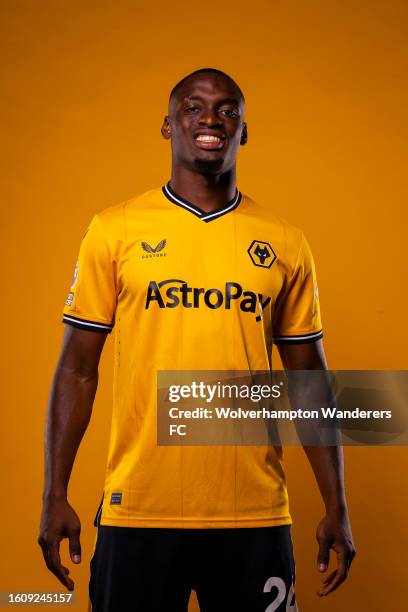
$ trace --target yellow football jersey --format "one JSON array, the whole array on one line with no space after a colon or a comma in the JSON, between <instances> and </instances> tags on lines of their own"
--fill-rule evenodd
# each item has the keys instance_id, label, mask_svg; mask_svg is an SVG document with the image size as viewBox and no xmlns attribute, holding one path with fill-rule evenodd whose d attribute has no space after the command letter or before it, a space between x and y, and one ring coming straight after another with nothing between
<instances>
[{"instance_id":1,"label":"yellow football jersey","mask_svg":"<svg viewBox=\"0 0 408 612\"><path fill-rule=\"evenodd\" d=\"M291 523L282 457L280 450L272 446L157 446L157 370L235 370L251 372L271 369L272 343L315 341L322 337L321 323L314 264L308 243L301 231L274 214L270 205L257 202L237 190L235 197L220 210L208 214L175 193L168 184L118 205L107 208L93 217L82 241L74 276L63 314L65 323L87 330L108 333L115 327L114 393L113 412L105 483L99 521L101 525L145 527L214 528L269 526Z\"/></svg>"}]
</instances>

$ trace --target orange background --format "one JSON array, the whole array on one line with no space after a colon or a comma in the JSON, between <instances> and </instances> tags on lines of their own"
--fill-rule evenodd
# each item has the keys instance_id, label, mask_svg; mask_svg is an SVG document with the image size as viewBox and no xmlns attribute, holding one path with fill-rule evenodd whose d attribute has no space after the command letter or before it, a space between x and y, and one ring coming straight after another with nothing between
<instances>
[{"instance_id":1,"label":"orange background","mask_svg":"<svg viewBox=\"0 0 408 612\"><path fill-rule=\"evenodd\" d=\"M1 590L60 591L58 581L45 569L37 540L43 475L42 444L47 397L62 338L61 314L83 232L93 213L167 181L170 170L169 144L160 138L160 128L171 86L189 71L206 65L223 69L236 78L246 94L249 143L239 153L238 187L253 197L268 201L277 212L305 230L316 259L329 366L334 369L405 369L407 338L406 244L407 218L407 5L404 0L276 1L187 3L57 0L3 0L1 7L3 158L0 165L2 184L2 243L6 251L2 267L3 347L0 366L3 375L2 420ZM358 553L348 582L328 599L318 600L315 594L320 580L315 567L315 528L322 514L322 503L302 449L287 449L286 464L293 517L300 611L382 611L407 602L406 555L407 450L403 448L346 448L348 498ZM102 490L107 449L112 381L112 341L109 337L102 359L99 388L91 424L80 448L70 486L70 501L82 519L83 562L72 569L80 612L86 609L89 562L95 533L92 523ZM198 610L192 597L190 610Z\"/></svg>"}]
</instances>

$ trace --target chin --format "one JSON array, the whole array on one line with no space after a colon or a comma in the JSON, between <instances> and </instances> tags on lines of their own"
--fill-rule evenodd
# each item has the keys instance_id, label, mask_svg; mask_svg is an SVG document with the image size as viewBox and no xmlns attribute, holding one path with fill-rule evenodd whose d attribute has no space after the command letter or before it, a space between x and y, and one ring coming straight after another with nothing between
<instances>
[{"instance_id":1,"label":"chin","mask_svg":"<svg viewBox=\"0 0 408 612\"><path fill-rule=\"evenodd\" d=\"M210 159L194 158L194 167L200 172L204 174L214 174L219 173L222 169L225 161L223 157L215 159Z\"/></svg>"}]
</instances>

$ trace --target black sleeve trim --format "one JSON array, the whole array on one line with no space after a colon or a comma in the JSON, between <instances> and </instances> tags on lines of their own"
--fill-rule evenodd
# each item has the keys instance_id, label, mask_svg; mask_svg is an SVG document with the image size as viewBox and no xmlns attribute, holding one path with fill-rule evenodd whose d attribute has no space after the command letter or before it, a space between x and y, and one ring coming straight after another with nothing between
<instances>
[{"instance_id":1,"label":"black sleeve trim","mask_svg":"<svg viewBox=\"0 0 408 612\"><path fill-rule=\"evenodd\" d=\"M301 334L290 336L275 336L273 340L275 344L296 344L311 343L321 339L323 336L322 330L317 332L313 332L306 334Z\"/></svg>"},{"instance_id":2,"label":"black sleeve trim","mask_svg":"<svg viewBox=\"0 0 408 612\"><path fill-rule=\"evenodd\" d=\"M89 331L101 332L106 333L111 333L113 328L113 324L106 324L98 322L90 321L86 320L70 315L63 314L62 322L73 326L82 329Z\"/></svg>"},{"instance_id":3,"label":"black sleeve trim","mask_svg":"<svg viewBox=\"0 0 408 612\"><path fill-rule=\"evenodd\" d=\"M98 508L97 512L95 516L93 525L96 527L99 527L101 518L103 502L104 498L104 494L103 493L101 501Z\"/></svg>"}]
</instances>

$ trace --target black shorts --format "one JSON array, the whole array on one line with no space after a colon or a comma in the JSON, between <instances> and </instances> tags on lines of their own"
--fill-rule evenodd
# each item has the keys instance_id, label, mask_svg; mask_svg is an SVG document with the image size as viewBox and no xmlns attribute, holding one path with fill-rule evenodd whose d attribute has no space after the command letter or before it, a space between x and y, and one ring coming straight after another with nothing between
<instances>
[{"instance_id":1,"label":"black shorts","mask_svg":"<svg viewBox=\"0 0 408 612\"><path fill-rule=\"evenodd\" d=\"M100 526L94 552L90 565L91 570L89 592L92 612L187 612L191 590L196 591L201 612L297 612L294 593L295 571L290 526L219 529L141 528Z\"/></svg>"}]
</instances>

